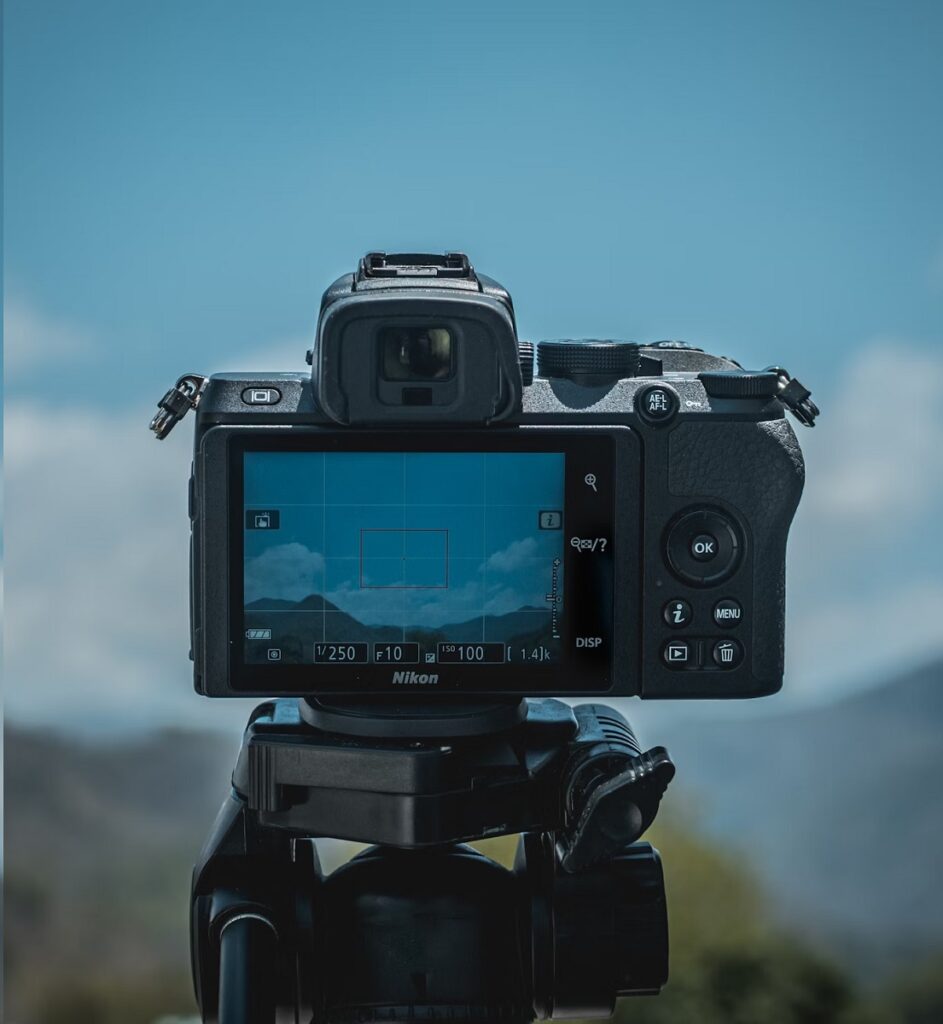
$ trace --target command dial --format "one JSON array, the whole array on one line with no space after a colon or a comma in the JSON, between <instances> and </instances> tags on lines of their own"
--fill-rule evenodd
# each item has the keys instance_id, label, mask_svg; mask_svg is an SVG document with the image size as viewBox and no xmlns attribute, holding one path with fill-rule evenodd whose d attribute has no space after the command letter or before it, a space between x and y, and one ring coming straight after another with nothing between
<instances>
[{"instance_id":1,"label":"command dial","mask_svg":"<svg viewBox=\"0 0 943 1024\"><path fill-rule=\"evenodd\" d=\"M642 354L640 345L632 342L588 339L584 340L561 340L540 342L537 347L539 375L546 378L569 379L579 383L594 383L640 376L653 376L661 374L661 364L658 360Z\"/></svg>"},{"instance_id":2,"label":"command dial","mask_svg":"<svg viewBox=\"0 0 943 1024\"><path fill-rule=\"evenodd\" d=\"M704 371L699 374L699 378L709 396L719 398L749 399L754 398L765 399L777 396L779 392L779 383L777 373L770 371Z\"/></svg>"}]
</instances>

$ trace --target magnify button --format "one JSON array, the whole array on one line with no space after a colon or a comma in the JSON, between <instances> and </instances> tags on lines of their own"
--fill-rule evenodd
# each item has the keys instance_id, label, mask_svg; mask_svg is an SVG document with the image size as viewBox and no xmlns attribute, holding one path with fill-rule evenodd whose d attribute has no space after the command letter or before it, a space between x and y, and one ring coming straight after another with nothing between
<instances>
[{"instance_id":1,"label":"magnify button","mask_svg":"<svg viewBox=\"0 0 943 1024\"><path fill-rule=\"evenodd\" d=\"M588 473L584 478L584 482L588 487L592 488L595 493L598 493L597 486L596 488L597 480L596 475L592 473Z\"/></svg>"}]
</instances>

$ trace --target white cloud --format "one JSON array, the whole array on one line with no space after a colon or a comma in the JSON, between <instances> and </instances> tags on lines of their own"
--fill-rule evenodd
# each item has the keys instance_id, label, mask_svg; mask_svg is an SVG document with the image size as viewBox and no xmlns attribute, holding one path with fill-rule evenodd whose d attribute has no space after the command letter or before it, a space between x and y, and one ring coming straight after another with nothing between
<instances>
[{"instance_id":1,"label":"white cloud","mask_svg":"<svg viewBox=\"0 0 943 1024\"><path fill-rule=\"evenodd\" d=\"M821 526L853 533L856 538L862 534L886 531L889 516L900 526L920 516L927 507L943 499L943 415L938 397L943 393L943 351L930 351L887 339L869 345L854 358L843 379L841 389L827 405L814 431L799 431L810 470L804 510L818 519Z\"/></svg>"},{"instance_id":2,"label":"white cloud","mask_svg":"<svg viewBox=\"0 0 943 1024\"><path fill-rule=\"evenodd\" d=\"M402 626L417 624L431 628L450 623L461 622L480 614L482 606L482 590L480 582L472 580L459 587L450 587L447 592L433 589L364 589L349 583L328 591L325 596L328 601L365 624Z\"/></svg>"},{"instance_id":3,"label":"white cloud","mask_svg":"<svg viewBox=\"0 0 943 1024\"><path fill-rule=\"evenodd\" d=\"M530 595L515 587L508 587L489 585L487 598L484 608L486 614L494 616L506 615L526 607L544 607L542 589L538 582L537 586L532 587Z\"/></svg>"},{"instance_id":4,"label":"white cloud","mask_svg":"<svg viewBox=\"0 0 943 1024\"><path fill-rule=\"evenodd\" d=\"M797 429L807 464L807 486L790 536L787 575L787 691L800 696L828 694L859 682L873 681L943 651L943 576L938 548L925 546L943 520L943 410L937 398L943 391L943 353L886 338L863 347L850 361L814 430Z\"/></svg>"},{"instance_id":5,"label":"white cloud","mask_svg":"<svg viewBox=\"0 0 943 1024\"><path fill-rule=\"evenodd\" d=\"M245 571L245 601L249 603L264 598L298 601L321 591L324 566L324 558L320 553L312 551L302 544L295 542L275 546L246 562Z\"/></svg>"},{"instance_id":6,"label":"white cloud","mask_svg":"<svg viewBox=\"0 0 943 1024\"><path fill-rule=\"evenodd\" d=\"M102 409L54 407L14 399L6 402L4 449L6 494L5 499L6 606L4 619L5 707L16 721L57 722L82 731L173 722L238 728L252 701L210 701L195 696L189 659L187 486L193 421L184 424L161 443L147 429L153 408L117 413ZM15 298L5 306L5 368L17 374L56 358L78 357L92 350L91 333L46 314ZM304 339L288 339L233 358L232 368L304 370Z\"/></svg>"},{"instance_id":7,"label":"white cloud","mask_svg":"<svg viewBox=\"0 0 943 1024\"><path fill-rule=\"evenodd\" d=\"M486 571L507 573L516 572L537 556L537 543L533 536L519 540L513 541L505 548L492 554L486 562Z\"/></svg>"},{"instance_id":8,"label":"white cloud","mask_svg":"<svg viewBox=\"0 0 943 1024\"><path fill-rule=\"evenodd\" d=\"M5 704L12 719L56 722L78 729L187 720L209 724L220 717L243 718L244 709L213 707L193 694L188 649L188 524L186 502L190 432L183 428L161 444L147 430L148 411L120 415L13 402L5 408L6 524Z\"/></svg>"},{"instance_id":9,"label":"white cloud","mask_svg":"<svg viewBox=\"0 0 943 1024\"><path fill-rule=\"evenodd\" d=\"M4 344L4 372L11 380L37 367L52 367L61 361L75 359L88 354L94 349L90 332L65 320L48 315L20 296L14 294L4 298L3 324Z\"/></svg>"}]
</instances>

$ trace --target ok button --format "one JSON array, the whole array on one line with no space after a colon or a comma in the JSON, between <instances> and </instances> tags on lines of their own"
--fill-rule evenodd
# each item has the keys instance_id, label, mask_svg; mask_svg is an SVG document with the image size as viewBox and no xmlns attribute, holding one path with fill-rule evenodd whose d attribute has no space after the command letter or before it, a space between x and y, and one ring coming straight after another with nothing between
<instances>
[{"instance_id":1,"label":"ok button","mask_svg":"<svg viewBox=\"0 0 943 1024\"><path fill-rule=\"evenodd\" d=\"M718 541L713 535L705 533L701 533L692 538L690 542L690 553L693 558L700 562L706 562L711 560L717 556L718 552Z\"/></svg>"},{"instance_id":2,"label":"ok button","mask_svg":"<svg viewBox=\"0 0 943 1024\"><path fill-rule=\"evenodd\" d=\"M665 551L670 568L679 579L696 586L713 586L728 578L737 568L742 552L741 534L733 519L719 510L694 508L682 512L669 528L666 538Z\"/></svg>"}]
</instances>

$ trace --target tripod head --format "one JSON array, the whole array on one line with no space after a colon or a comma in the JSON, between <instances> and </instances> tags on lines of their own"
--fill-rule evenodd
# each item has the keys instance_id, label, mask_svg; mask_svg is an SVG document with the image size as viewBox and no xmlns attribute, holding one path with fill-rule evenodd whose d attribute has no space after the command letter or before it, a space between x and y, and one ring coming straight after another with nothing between
<instances>
[{"instance_id":1,"label":"tripod head","mask_svg":"<svg viewBox=\"0 0 943 1024\"><path fill-rule=\"evenodd\" d=\"M636 842L653 819L675 767L660 746L643 753L625 718L604 705L568 706L553 699L429 709L414 705L330 704L282 699L259 706L250 719L233 777L233 789L195 871L193 895L194 974L204 1020L230 1024L246 1021L414 1019L423 1016L486 1021L611 1012L616 995L658 991L667 976L667 932L660 860L649 845ZM313 838L325 836L377 844L325 879L320 870ZM486 837L522 833L513 872L461 844ZM247 989L248 982L266 977L272 985Z\"/></svg>"}]
</instances>

